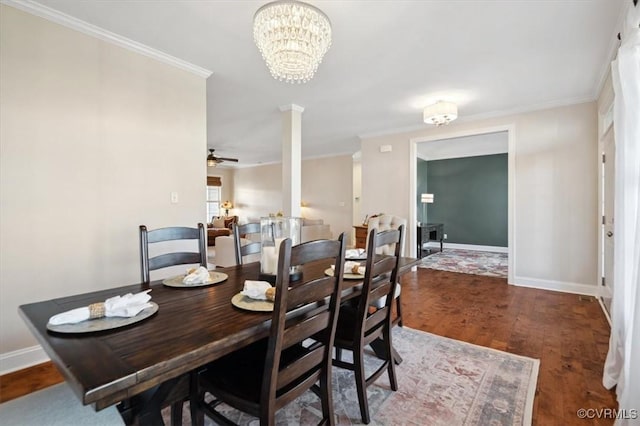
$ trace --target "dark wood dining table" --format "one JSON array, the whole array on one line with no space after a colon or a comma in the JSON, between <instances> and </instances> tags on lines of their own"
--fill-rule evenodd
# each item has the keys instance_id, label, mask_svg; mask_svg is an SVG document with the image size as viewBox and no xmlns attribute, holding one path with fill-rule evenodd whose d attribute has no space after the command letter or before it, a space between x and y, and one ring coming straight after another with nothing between
<instances>
[{"instance_id":1,"label":"dark wood dining table","mask_svg":"<svg viewBox=\"0 0 640 426\"><path fill-rule=\"evenodd\" d=\"M28 304L20 306L19 311L32 332L84 405L93 404L96 411L121 402L118 407L126 422L154 423L160 414L160 402L176 392L188 395L188 387L183 380L189 372L246 345L268 336L272 313L241 310L231 304L231 298L242 290L245 280L257 280L259 275L259 262L216 270L228 274L228 280L210 286L179 288L164 286L160 280L145 284L136 284ZM150 288L152 301L158 304L159 310L152 317L125 327L85 334L67 334L52 332L46 328L50 317L61 312L99 302L113 296L139 292ZM360 295L361 280L343 280L343 300ZM400 274L405 273L418 263L418 258L401 258ZM305 269L302 273L322 275L329 264L316 264ZM143 400L139 395L148 394L150 390L162 396Z\"/></svg>"}]
</instances>

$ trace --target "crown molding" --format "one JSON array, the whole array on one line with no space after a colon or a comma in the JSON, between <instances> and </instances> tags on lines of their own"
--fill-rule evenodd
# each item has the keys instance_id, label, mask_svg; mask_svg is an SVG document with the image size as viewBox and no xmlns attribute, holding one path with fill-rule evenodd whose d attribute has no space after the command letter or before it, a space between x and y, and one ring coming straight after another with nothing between
<instances>
[{"instance_id":1,"label":"crown molding","mask_svg":"<svg viewBox=\"0 0 640 426\"><path fill-rule=\"evenodd\" d=\"M494 118L505 117L548 109L557 108L591 102L597 99L591 96L561 99L520 107L460 117L447 126L453 127L460 123L464 123ZM360 140L420 131L431 130L436 129L436 126L423 123L415 125L394 128L381 131L364 133L357 135Z\"/></svg>"},{"instance_id":2,"label":"crown molding","mask_svg":"<svg viewBox=\"0 0 640 426\"><path fill-rule=\"evenodd\" d=\"M204 78L208 78L213 72L170 55L163 52L91 24L43 5L32 0L0 0L1 3L40 17L50 21L118 46L154 59L187 71Z\"/></svg>"}]
</instances>

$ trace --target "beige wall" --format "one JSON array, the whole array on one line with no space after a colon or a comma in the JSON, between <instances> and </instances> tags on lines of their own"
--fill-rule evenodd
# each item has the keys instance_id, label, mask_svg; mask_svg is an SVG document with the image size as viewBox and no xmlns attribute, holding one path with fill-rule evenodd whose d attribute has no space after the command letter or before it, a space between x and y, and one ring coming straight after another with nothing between
<instances>
[{"instance_id":1,"label":"beige wall","mask_svg":"<svg viewBox=\"0 0 640 426\"><path fill-rule=\"evenodd\" d=\"M221 192L221 202L228 200L233 202L234 198L234 168L218 167L213 168L207 167L207 176L213 176L220 177L222 185ZM229 215L237 215L236 208L230 210ZM206 221L209 222L212 218L206 218Z\"/></svg>"},{"instance_id":2,"label":"beige wall","mask_svg":"<svg viewBox=\"0 0 640 426\"><path fill-rule=\"evenodd\" d=\"M341 233L345 231L348 243L351 234L352 224L352 200L353 196L352 179L353 160L349 154L340 156L302 160L302 200L309 205L303 209L303 216L312 219L323 219L325 224L330 224L334 239Z\"/></svg>"},{"instance_id":3,"label":"beige wall","mask_svg":"<svg viewBox=\"0 0 640 426\"><path fill-rule=\"evenodd\" d=\"M340 156L302 160L302 200L309 206L302 209L302 216L312 219L323 219L325 224L329 224L334 237L338 236L342 231L350 235L352 212L352 156ZM261 166L236 169L234 175L234 203L236 207L233 214L239 214L241 222L246 222L250 218L257 218L282 210L282 179L281 163Z\"/></svg>"},{"instance_id":4,"label":"beige wall","mask_svg":"<svg viewBox=\"0 0 640 426\"><path fill-rule=\"evenodd\" d=\"M270 164L255 167L239 168L235 170L233 179L234 183L233 192L234 214L239 216L240 223L245 223L282 210L282 173L280 164Z\"/></svg>"},{"instance_id":5,"label":"beige wall","mask_svg":"<svg viewBox=\"0 0 640 426\"><path fill-rule=\"evenodd\" d=\"M411 172L413 159L410 154L410 141L425 138L444 138L485 129L513 125L515 146L509 157L515 156L514 193L515 212L514 223L514 283L579 292L595 292L597 271L597 116L595 102L483 120L453 123L445 127L367 139L362 141L362 215L381 211L409 218L415 197L410 190ZM388 153L379 153L379 145L391 145L393 150Z\"/></svg>"},{"instance_id":6,"label":"beige wall","mask_svg":"<svg viewBox=\"0 0 640 426\"><path fill-rule=\"evenodd\" d=\"M138 225L145 224L152 228L174 225L194 225L205 217L206 135L205 79L176 68L3 5L0 14L0 151L1 195L0 242L0 361L9 359L6 353L34 345L35 341L18 315L18 306L26 303L139 282ZM170 204L170 192L178 192L178 204Z\"/></svg>"}]
</instances>

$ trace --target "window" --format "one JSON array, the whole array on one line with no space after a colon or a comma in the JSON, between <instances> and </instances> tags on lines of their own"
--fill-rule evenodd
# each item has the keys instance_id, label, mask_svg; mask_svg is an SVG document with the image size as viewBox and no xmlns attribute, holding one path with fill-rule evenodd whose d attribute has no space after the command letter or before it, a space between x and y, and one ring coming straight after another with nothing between
<instances>
[{"instance_id":1,"label":"window","mask_svg":"<svg viewBox=\"0 0 640 426\"><path fill-rule=\"evenodd\" d=\"M221 192L221 179L218 177L214 177L208 176L207 179L206 209L207 213L207 222L211 221L214 216L220 216Z\"/></svg>"}]
</instances>

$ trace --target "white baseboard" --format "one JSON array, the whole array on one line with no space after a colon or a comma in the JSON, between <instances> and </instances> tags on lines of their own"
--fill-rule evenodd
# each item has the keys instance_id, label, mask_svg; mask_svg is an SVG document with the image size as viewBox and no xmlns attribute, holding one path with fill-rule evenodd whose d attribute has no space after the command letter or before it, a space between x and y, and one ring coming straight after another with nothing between
<instances>
[{"instance_id":1,"label":"white baseboard","mask_svg":"<svg viewBox=\"0 0 640 426\"><path fill-rule=\"evenodd\" d=\"M0 375L2 375L51 360L40 345L29 347L10 352L0 354Z\"/></svg>"},{"instance_id":2,"label":"white baseboard","mask_svg":"<svg viewBox=\"0 0 640 426\"><path fill-rule=\"evenodd\" d=\"M502 253L508 253L508 247L492 246L474 245L451 243L446 243L446 241L443 245L444 248L455 249L459 249L475 251L484 251ZM434 247L439 248L440 246L439 242L430 241L427 245L430 247Z\"/></svg>"},{"instance_id":3,"label":"white baseboard","mask_svg":"<svg viewBox=\"0 0 640 426\"><path fill-rule=\"evenodd\" d=\"M600 295L598 286L594 285L547 280L514 276L513 281L509 283L517 286L556 291L560 292L587 295L597 297Z\"/></svg>"},{"instance_id":4,"label":"white baseboard","mask_svg":"<svg viewBox=\"0 0 640 426\"><path fill-rule=\"evenodd\" d=\"M602 297L598 297L597 299L600 305L602 311L611 329L612 325L611 318L609 313L606 308L603 301Z\"/></svg>"}]
</instances>

